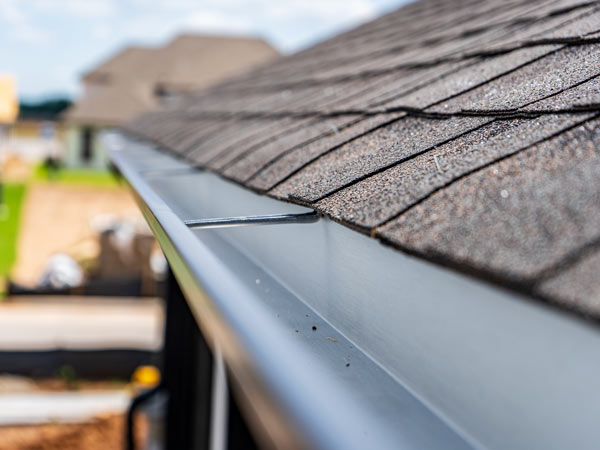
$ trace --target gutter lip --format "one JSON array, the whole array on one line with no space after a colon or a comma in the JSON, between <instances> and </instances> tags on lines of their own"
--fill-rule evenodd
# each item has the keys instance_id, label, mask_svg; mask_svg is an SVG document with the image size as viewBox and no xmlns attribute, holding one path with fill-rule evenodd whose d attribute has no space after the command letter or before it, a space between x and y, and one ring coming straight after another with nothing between
<instances>
[{"instance_id":1,"label":"gutter lip","mask_svg":"<svg viewBox=\"0 0 600 450\"><path fill-rule=\"evenodd\" d=\"M177 241L182 240L175 237L172 242L170 236L184 236L191 232L175 215L156 193L146 184L142 178L120 155L121 150L108 149L112 160L122 173L136 195L136 199L144 216L158 241L196 318L197 323L212 350L215 355L223 353L225 357L229 355L233 358L240 349L231 349L231 344L222 344L223 336L219 340L218 335L230 335L231 332L219 316L219 299L214 296L204 292L204 287L197 280L197 275L190 270L191 264L181 252ZM207 327L198 316L197 310L194 306L193 298L198 298L206 303L203 308L212 312L210 319L215 323L211 326ZM212 263L216 262L206 249L198 249L196 244L192 250L204 252L203 259ZM290 447L299 449L304 447L296 435L292 442L286 442ZM283 427L295 435L295 431L284 422ZM215 271L215 266L202 268L210 273ZM271 444L271 448L284 448L280 445ZM265 398L266 403L272 403L272 399ZM223 282L227 282L221 277L214 277ZM265 393L260 393L258 397L264 397ZM240 374L238 378L242 378L246 375ZM234 377L236 372L232 370ZM189 270L185 273L184 268Z\"/></svg>"},{"instance_id":2,"label":"gutter lip","mask_svg":"<svg viewBox=\"0 0 600 450\"><path fill-rule=\"evenodd\" d=\"M118 134L120 143L116 143L111 132L104 140L108 147L111 158L135 192L141 208L169 261L200 327L214 351L223 353L234 382L243 397L262 400L272 410L264 412L269 416L278 418L281 429L270 435L270 429L258 430L267 435L264 442L271 448L285 448L362 449L370 446L376 448L419 448L419 443L411 444L388 423L382 423L370 414L368 408L355 402L353 393L345 391L332 381L326 368L302 347L283 336L279 324L264 315L264 311L235 311L244 304L259 306L260 301L247 287L237 274L233 273L171 209L143 178L144 169L138 171L123 155L123 151L133 142ZM421 426L430 431L450 448L474 448L465 439L447 425L366 354L356 349L363 357L362 364L367 365L367 373L374 373L386 382L393 382L427 412L418 417L430 415ZM320 331L330 328L332 334L337 331L321 318L313 317ZM311 223L321 218L318 213L310 212L301 216ZM368 437L362 430L357 424L369 424ZM256 344L260 342L269 342L268 352ZM288 439L278 440L282 429L288 434ZM353 343L340 336L335 341ZM311 386L310 395L306 396L305 386ZM244 302L237 303L231 299L244 298ZM297 210L299 206L281 204ZM301 300L296 299L299 305L306 307ZM353 363L354 370L362 363Z\"/></svg>"}]
</instances>

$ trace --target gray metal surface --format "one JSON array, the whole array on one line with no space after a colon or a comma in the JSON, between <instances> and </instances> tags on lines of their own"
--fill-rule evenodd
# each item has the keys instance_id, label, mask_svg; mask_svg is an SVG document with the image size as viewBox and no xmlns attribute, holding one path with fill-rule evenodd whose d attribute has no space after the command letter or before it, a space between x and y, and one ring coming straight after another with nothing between
<instances>
[{"instance_id":1,"label":"gray metal surface","mask_svg":"<svg viewBox=\"0 0 600 450\"><path fill-rule=\"evenodd\" d=\"M225 364L221 352L217 349L214 355L213 378L211 416L210 445L210 450L225 450L227 446L227 427L228 393Z\"/></svg>"},{"instance_id":2,"label":"gray metal surface","mask_svg":"<svg viewBox=\"0 0 600 450\"><path fill-rule=\"evenodd\" d=\"M479 448L550 449L597 447L596 418L600 416L599 329L584 321L478 281L388 249L362 235L324 219L315 224L233 228L197 231L194 240L181 221L185 218L269 214L280 208L280 213L303 213L305 209L255 195L204 171L185 175L157 177L146 180L134 173L127 176L160 220L194 282L202 285L211 300L204 300L216 311L228 332L242 347L271 394L315 446L326 448L446 448L471 445ZM114 155L120 165L133 167L139 154L133 151Z\"/></svg>"},{"instance_id":3,"label":"gray metal surface","mask_svg":"<svg viewBox=\"0 0 600 450\"><path fill-rule=\"evenodd\" d=\"M142 210L159 241L210 345L221 350L231 375L233 386L245 401L242 406L252 426L262 434L262 442L277 448L361 449L368 448L472 448L469 444L367 355L362 352L269 273L218 235L218 230L202 230L195 234L184 225L177 205L167 205L136 169L135 160L142 155L133 144L131 149L112 151L112 158L138 194ZM214 194L197 185L194 190L197 205ZM284 205L287 213L307 212L304 208ZM292 230L313 225L291 224L284 227ZM238 214L247 215L248 209L241 209ZM272 230L279 227L274 227L258 227Z\"/></svg>"}]
</instances>

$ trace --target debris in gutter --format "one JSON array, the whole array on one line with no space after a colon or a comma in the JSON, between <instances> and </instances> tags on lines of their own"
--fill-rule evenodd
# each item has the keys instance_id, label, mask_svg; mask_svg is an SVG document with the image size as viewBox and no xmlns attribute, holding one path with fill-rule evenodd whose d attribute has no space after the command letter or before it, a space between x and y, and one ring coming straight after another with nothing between
<instances>
[{"instance_id":1,"label":"debris in gutter","mask_svg":"<svg viewBox=\"0 0 600 450\"><path fill-rule=\"evenodd\" d=\"M333 342L337 342L338 340L334 338L330 337L326 337L326 339L331 341Z\"/></svg>"}]
</instances>

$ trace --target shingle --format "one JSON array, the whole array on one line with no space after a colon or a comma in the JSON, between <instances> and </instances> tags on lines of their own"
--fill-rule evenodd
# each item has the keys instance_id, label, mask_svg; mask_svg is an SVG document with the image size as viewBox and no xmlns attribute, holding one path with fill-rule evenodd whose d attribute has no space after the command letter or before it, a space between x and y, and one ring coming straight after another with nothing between
<instances>
[{"instance_id":1,"label":"shingle","mask_svg":"<svg viewBox=\"0 0 600 450\"><path fill-rule=\"evenodd\" d=\"M241 141L245 145L251 145L254 141L261 142L269 132L276 132L286 125L293 125L299 121L291 119L266 120L261 119L253 120L240 120L230 123L225 123L221 129L207 137L200 135L197 140L189 144L186 152L191 160L198 164L206 164L214 158L217 157L230 147L236 148L237 143ZM277 95L269 97L264 101L254 105L249 109L264 110L275 112L283 108L299 108L316 101L327 101L322 99L335 99L337 90L325 87L311 87L277 93ZM223 157L229 157L226 152Z\"/></svg>"},{"instance_id":2,"label":"shingle","mask_svg":"<svg viewBox=\"0 0 600 450\"><path fill-rule=\"evenodd\" d=\"M519 282L533 282L538 275L558 264L574 250L597 238L600 218L600 185L597 180L600 175L600 122L596 119L552 139L466 177L433 195L382 228L378 229L378 235L395 245L426 256Z\"/></svg>"},{"instance_id":3,"label":"shingle","mask_svg":"<svg viewBox=\"0 0 600 450\"><path fill-rule=\"evenodd\" d=\"M287 153L283 157L267 167L258 174L259 175L247 181L247 185L255 189L262 190L267 190L288 177L321 155L357 137L369 132L379 126L396 118L405 116L404 112L390 116L384 115L371 117L339 131L329 136L325 139L320 139L305 145L300 149ZM287 191L272 191L268 194L278 197L287 197Z\"/></svg>"},{"instance_id":4,"label":"shingle","mask_svg":"<svg viewBox=\"0 0 600 450\"><path fill-rule=\"evenodd\" d=\"M225 126L217 133L206 139L201 139L195 142L189 152L188 157L199 165L206 165L214 158L219 156L226 149L233 145L240 140L248 140L254 138L260 139L262 130L278 124L291 122L291 119L279 119L275 120L257 119L252 120L234 121L231 125Z\"/></svg>"},{"instance_id":5,"label":"shingle","mask_svg":"<svg viewBox=\"0 0 600 450\"><path fill-rule=\"evenodd\" d=\"M404 106L410 106L421 108L461 92L522 64L547 53L558 46L527 48L494 58L489 58L475 66L468 66L436 82L395 100L384 104L385 107ZM284 177L290 174L307 161L315 156L315 152L309 152L302 148L295 150L301 154L287 156L277 161L273 167L269 167L258 177L252 180L251 185L256 188L267 189ZM281 145L276 155L283 153L288 150L290 146ZM269 161L264 157L260 162L255 164L253 168L259 167ZM355 107L365 109L369 107L368 101ZM238 171L243 172L242 163ZM327 145L320 145L326 150ZM261 154L267 154L265 149Z\"/></svg>"},{"instance_id":6,"label":"shingle","mask_svg":"<svg viewBox=\"0 0 600 450\"><path fill-rule=\"evenodd\" d=\"M428 91L440 80L467 67L472 65L471 61L462 62L442 63L434 67L422 68L395 72L391 74L387 75L387 82L371 90L370 95L354 99L351 108L366 110L378 107L390 107L400 105L404 106L403 101L394 102L394 100L403 98L414 92L423 90ZM423 108L430 105L429 104L419 104L416 108ZM438 99L445 99L445 97L435 97ZM439 91L436 95L444 94ZM404 75L399 77L399 72Z\"/></svg>"},{"instance_id":7,"label":"shingle","mask_svg":"<svg viewBox=\"0 0 600 450\"><path fill-rule=\"evenodd\" d=\"M343 73L353 73L374 69L383 70L405 64L425 64L452 57L460 57L461 53L474 53L493 46L489 43L499 42L513 42L517 39L521 39L561 23L567 19L563 17L556 17L547 24L541 23L521 28L504 26L493 26L497 23L534 12L540 6L528 5L520 11L510 7L504 11L500 7L498 11L487 9L479 19L445 31L446 36L439 36L439 42L434 45L411 45L399 51L391 51L385 52L385 49L372 53L378 57L368 56L361 59L349 58L349 64L340 64L331 72L320 69L318 78L325 78Z\"/></svg>"},{"instance_id":8,"label":"shingle","mask_svg":"<svg viewBox=\"0 0 600 450\"><path fill-rule=\"evenodd\" d=\"M188 113L191 115L213 110L236 112L242 109L250 109L261 106L263 104L273 104L283 95L281 90L274 90L271 92L247 92L243 95L230 93L222 93L201 97L192 102L186 102L181 106L180 110ZM295 90L287 90L291 94Z\"/></svg>"},{"instance_id":9,"label":"shingle","mask_svg":"<svg viewBox=\"0 0 600 450\"><path fill-rule=\"evenodd\" d=\"M178 141L182 135L189 131L188 122L184 120L178 119L174 119L176 120L166 121L156 126L152 133L153 133L155 140L168 147L170 147L170 141L174 140Z\"/></svg>"},{"instance_id":10,"label":"shingle","mask_svg":"<svg viewBox=\"0 0 600 450\"><path fill-rule=\"evenodd\" d=\"M357 109L368 109L372 103L383 103L383 107L392 107L400 105L423 107L469 88L512 68L512 64L520 64L548 51L547 47L519 51L516 55L503 55L485 64L480 64L479 68L468 66L448 77L431 84L427 84L420 89L389 102L381 102L385 98L395 97L403 89L410 90L410 84L391 81L389 85L378 92L374 91L374 96L371 100L357 99L353 107ZM324 136L324 140L320 142L311 142L294 150L274 162L249 182L252 187L258 189L268 189L317 156L346 141L355 137L369 129L367 124L372 123L377 127L391 118L371 118L363 124L359 124L344 130L339 134ZM271 155L276 157L288 151L292 146L281 143L280 147ZM419 77L416 71L409 80L414 83L419 81L426 82L427 78ZM259 163L266 163L269 158L263 158ZM435 72L429 72L426 76L433 76ZM447 66L451 70L455 65ZM279 191L273 194L282 195ZM266 150L260 153L265 154Z\"/></svg>"},{"instance_id":11,"label":"shingle","mask_svg":"<svg viewBox=\"0 0 600 450\"><path fill-rule=\"evenodd\" d=\"M420 89L386 103L384 106L388 107L407 106L417 108L426 108L465 91L474 88L536 59L559 47L557 46L542 46L518 50L512 53L482 60L465 66L430 84L424 86ZM441 110L439 107L431 110ZM449 110L443 109L444 113Z\"/></svg>"},{"instance_id":12,"label":"shingle","mask_svg":"<svg viewBox=\"0 0 600 450\"><path fill-rule=\"evenodd\" d=\"M522 110L526 111L540 111L547 110L554 111L574 109L600 103L600 75L592 79L567 90L558 95L552 96L548 98L529 105ZM600 73L600 66L597 71Z\"/></svg>"},{"instance_id":13,"label":"shingle","mask_svg":"<svg viewBox=\"0 0 600 450\"><path fill-rule=\"evenodd\" d=\"M359 226L368 228L376 226L401 212L441 187L475 169L542 140L592 116L588 114L546 115L533 119L490 122L490 124L406 162L370 177L330 196L317 203L316 207L326 213ZM524 110L560 109L575 104L583 98L592 103L600 101L600 76L559 94L532 104Z\"/></svg>"},{"instance_id":14,"label":"shingle","mask_svg":"<svg viewBox=\"0 0 600 450\"><path fill-rule=\"evenodd\" d=\"M262 145L227 169L224 175L244 182L254 176L259 169L274 164L279 166L257 177L255 183L262 189L267 189L314 156L355 137L366 130L364 125L352 127L353 124L366 119L356 116L344 116L335 118L307 121L303 126L292 129L286 128L280 130L279 135ZM429 78L438 77L443 69L456 66L453 64L434 69L418 71L411 71L400 76L392 76L384 77L379 84L370 83L365 91L356 95L343 98L329 108L321 108L324 113L331 110L368 108L369 105L379 105L383 98L388 98L428 82ZM391 116L365 121L365 125L372 123L376 126L392 119ZM248 147L247 143L238 148L237 153L232 153L231 157L241 154ZM297 157L284 158L285 154L293 151ZM323 139L321 143L311 146L317 139ZM361 80L360 85L366 85ZM322 149L317 154L316 149ZM293 160L296 164L289 164Z\"/></svg>"},{"instance_id":15,"label":"shingle","mask_svg":"<svg viewBox=\"0 0 600 450\"><path fill-rule=\"evenodd\" d=\"M206 119L197 121L191 120L187 121L188 131L179 135L168 144L170 148L182 155L187 155L194 144L201 140L207 140L218 133L220 133L225 129L233 127L238 125L231 119L225 120L207 120Z\"/></svg>"},{"instance_id":16,"label":"shingle","mask_svg":"<svg viewBox=\"0 0 600 450\"><path fill-rule=\"evenodd\" d=\"M217 169L221 168L253 148L267 143L281 136L285 136L304 126L308 126L316 121L313 117L299 119L291 117L279 119L246 121L240 122L237 128L231 129L229 134L220 136L209 142L199 142L197 151L199 156L198 163L206 163L210 160L210 167ZM301 113L307 110L314 111L321 111L331 107L342 107L354 97L360 95L368 86L358 80L354 80L337 86L324 86L313 88L313 95L301 103L287 105L289 113ZM270 110L266 109L265 113L277 112L277 110ZM374 82L373 87L377 86Z\"/></svg>"},{"instance_id":17,"label":"shingle","mask_svg":"<svg viewBox=\"0 0 600 450\"><path fill-rule=\"evenodd\" d=\"M598 317L600 314L600 282L598 282L598 269L600 266L600 253L595 245L590 252L586 252L583 257L557 275L540 283L536 288L537 293L569 308L576 309L588 315Z\"/></svg>"},{"instance_id":18,"label":"shingle","mask_svg":"<svg viewBox=\"0 0 600 450\"><path fill-rule=\"evenodd\" d=\"M149 137L158 142L163 142L163 138L169 136L178 129L185 125L177 116L173 118L164 118L161 122L157 123L150 129L145 132Z\"/></svg>"},{"instance_id":19,"label":"shingle","mask_svg":"<svg viewBox=\"0 0 600 450\"><path fill-rule=\"evenodd\" d=\"M448 113L464 110L508 110L518 108L549 95L559 92L577 83L585 80L599 73L600 61L600 44L568 47L544 57L504 76L494 80L466 94L435 106L430 110Z\"/></svg>"},{"instance_id":20,"label":"shingle","mask_svg":"<svg viewBox=\"0 0 600 450\"><path fill-rule=\"evenodd\" d=\"M418 108L425 108L447 98L454 96L507 72L547 54L561 47L560 45L547 45L520 49L506 54L475 61L470 64L456 65L458 70L449 73L437 81L418 90L399 97L393 101L386 103L386 107L407 106ZM508 42L530 38L540 37L539 33L550 27L555 27L542 37L574 37L582 33L587 33L600 27L600 17L595 9L589 8L594 13L575 11L568 15L560 16L521 30L517 33L508 33ZM492 46L482 43L482 49L500 47L505 46L507 42L500 40L499 44ZM577 21L572 18L581 16ZM369 105L363 104L364 109Z\"/></svg>"},{"instance_id":21,"label":"shingle","mask_svg":"<svg viewBox=\"0 0 600 450\"><path fill-rule=\"evenodd\" d=\"M293 149L296 145L300 145L308 143L319 138L326 138L327 135L335 134L340 129L360 120L360 117L346 116L316 120L308 123L280 136L279 139L274 139L257 148L251 153L225 169L223 173L226 177L241 181L245 181L267 164L271 160L289 149Z\"/></svg>"},{"instance_id":22,"label":"shingle","mask_svg":"<svg viewBox=\"0 0 600 450\"><path fill-rule=\"evenodd\" d=\"M243 156L244 158L240 163L239 169L240 173L246 173L253 168L259 168L268 160L293 147L308 142L324 133L334 130L341 129L357 121L356 117L347 116L328 120L317 118L275 120L263 122L265 124L263 128L255 131L251 138L240 132L235 141L224 142L227 146L220 151L221 157L210 162L212 168L221 169L228 166ZM328 97L317 99L306 107L325 113L329 110L335 110L352 108L355 102L361 99L379 95L379 88L381 84L387 84L388 78L383 78L377 83L373 82L366 85L362 80L355 80L344 85L346 88L337 89ZM414 78L409 77L408 83ZM303 112L301 108L296 112ZM253 175L253 171L247 175ZM247 163L248 169L244 167Z\"/></svg>"},{"instance_id":23,"label":"shingle","mask_svg":"<svg viewBox=\"0 0 600 450\"><path fill-rule=\"evenodd\" d=\"M131 131L142 135L151 133L155 130L157 126L161 126L167 123L179 120L178 119L178 114L176 113L162 111L160 112L148 112L143 114L135 120L124 125L124 128Z\"/></svg>"},{"instance_id":24,"label":"shingle","mask_svg":"<svg viewBox=\"0 0 600 450\"><path fill-rule=\"evenodd\" d=\"M294 110L319 100L333 96L338 89L341 89L346 86L340 82L340 86L305 86L282 89L274 89L268 92L246 92L241 95L238 93L231 93L224 95L225 99L217 98L211 105L194 107L190 108L190 112L196 111L200 113L209 112L214 110L235 113L248 112L267 111L272 112L286 110Z\"/></svg>"},{"instance_id":25,"label":"shingle","mask_svg":"<svg viewBox=\"0 0 600 450\"><path fill-rule=\"evenodd\" d=\"M560 14L545 17L532 24L528 24L517 29L511 34L506 36L506 39L501 39L490 44L482 44L482 48L491 51L505 47L521 44L528 41L543 39L571 38L584 37L600 30L599 13L599 9L597 4L591 4L587 3L586 6L579 8Z\"/></svg>"},{"instance_id":26,"label":"shingle","mask_svg":"<svg viewBox=\"0 0 600 450\"><path fill-rule=\"evenodd\" d=\"M350 222L354 225L367 228L374 227L404 211L436 190L476 169L533 144L586 119L581 116L558 116L554 115L525 120L495 121L477 130L410 160L362 181L318 202L315 206L320 210L337 218Z\"/></svg>"},{"instance_id":27,"label":"shingle","mask_svg":"<svg viewBox=\"0 0 600 450\"><path fill-rule=\"evenodd\" d=\"M278 196L288 196L307 202L311 202L367 174L444 142L476 128L490 119L477 117L455 118L440 121L407 117L392 124L374 131L363 138L357 139L345 145L336 151L328 154L312 165L276 188L274 194Z\"/></svg>"}]
</instances>

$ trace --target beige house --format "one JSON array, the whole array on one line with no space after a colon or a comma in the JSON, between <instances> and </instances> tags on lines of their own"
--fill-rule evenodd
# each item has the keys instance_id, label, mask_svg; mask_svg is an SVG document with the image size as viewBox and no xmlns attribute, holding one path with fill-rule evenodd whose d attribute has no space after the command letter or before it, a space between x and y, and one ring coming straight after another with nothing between
<instances>
[{"instance_id":1,"label":"beige house","mask_svg":"<svg viewBox=\"0 0 600 450\"><path fill-rule=\"evenodd\" d=\"M18 102L16 94L16 90L14 81L12 77L5 75L0 75L0 151L7 138L9 129L16 119L18 114Z\"/></svg>"},{"instance_id":2,"label":"beige house","mask_svg":"<svg viewBox=\"0 0 600 450\"><path fill-rule=\"evenodd\" d=\"M64 162L69 167L107 168L108 158L99 138L99 131L117 126L143 112L161 107L177 99L181 94L206 87L278 56L277 50L261 39L183 34L177 37L163 47L127 47L83 76L83 95L64 115L67 126Z\"/></svg>"}]
</instances>

